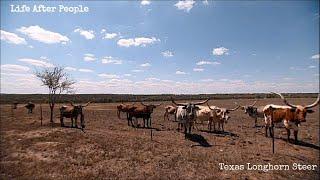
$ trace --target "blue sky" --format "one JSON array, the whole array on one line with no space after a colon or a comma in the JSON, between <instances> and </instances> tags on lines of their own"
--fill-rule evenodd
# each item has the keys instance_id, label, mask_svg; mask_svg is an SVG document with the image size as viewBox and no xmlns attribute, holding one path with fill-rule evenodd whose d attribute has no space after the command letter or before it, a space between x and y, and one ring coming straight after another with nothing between
<instances>
[{"instance_id":1,"label":"blue sky","mask_svg":"<svg viewBox=\"0 0 320 180\"><path fill-rule=\"evenodd\" d=\"M319 92L319 1L217 1L189 1L87 1L55 2L37 1L33 2L13 1L1 1L1 93L47 93L46 89L41 84L32 74L36 70L57 65L64 66L76 83L74 88L77 93L123 93L146 94L171 93L187 94L208 93L245 93L277 91L278 92ZM30 7L32 11L34 5L43 5L57 8L54 13L11 12L11 4L15 7L25 5ZM81 5L90 9L88 13L59 12L59 5L66 7L77 7Z\"/></svg>"}]
</instances>

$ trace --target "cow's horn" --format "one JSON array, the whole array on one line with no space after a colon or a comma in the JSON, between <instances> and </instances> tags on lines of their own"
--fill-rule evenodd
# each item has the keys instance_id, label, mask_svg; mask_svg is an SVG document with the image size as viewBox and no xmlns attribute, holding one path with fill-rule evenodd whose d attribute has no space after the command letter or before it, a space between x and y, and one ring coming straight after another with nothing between
<instances>
[{"instance_id":1,"label":"cow's horn","mask_svg":"<svg viewBox=\"0 0 320 180\"><path fill-rule=\"evenodd\" d=\"M84 107L88 106L91 102L89 100L89 102L82 106L83 107Z\"/></svg>"},{"instance_id":2,"label":"cow's horn","mask_svg":"<svg viewBox=\"0 0 320 180\"><path fill-rule=\"evenodd\" d=\"M145 106L149 106L145 104L144 104L141 100L140 103Z\"/></svg>"},{"instance_id":3,"label":"cow's horn","mask_svg":"<svg viewBox=\"0 0 320 180\"><path fill-rule=\"evenodd\" d=\"M71 101L67 101L72 105L70 106L74 106L73 102Z\"/></svg>"},{"instance_id":4,"label":"cow's horn","mask_svg":"<svg viewBox=\"0 0 320 180\"><path fill-rule=\"evenodd\" d=\"M257 102L257 101L258 100L254 101L254 103L249 106L254 106Z\"/></svg>"},{"instance_id":5,"label":"cow's horn","mask_svg":"<svg viewBox=\"0 0 320 180\"><path fill-rule=\"evenodd\" d=\"M287 101L283 95L279 93L271 92L272 93L277 95L280 96L281 99L283 100L285 104L293 108L296 108L296 106L289 103Z\"/></svg>"},{"instance_id":6,"label":"cow's horn","mask_svg":"<svg viewBox=\"0 0 320 180\"><path fill-rule=\"evenodd\" d=\"M200 105L206 103L211 99L209 98L205 100L200 102L194 103L194 105Z\"/></svg>"},{"instance_id":7,"label":"cow's horn","mask_svg":"<svg viewBox=\"0 0 320 180\"><path fill-rule=\"evenodd\" d=\"M171 99L172 103L176 105L177 106L186 106L186 104L181 103L177 103L173 100L172 96Z\"/></svg>"},{"instance_id":8,"label":"cow's horn","mask_svg":"<svg viewBox=\"0 0 320 180\"><path fill-rule=\"evenodd\" d=\"M163 103L158 103L160 104L154 104L154 106L159 106Z\"/></svg>"},{"instance_id":9,"label":"cow's horn","mask_svg":"<svg viewBox=\"0 0 320 180\"><path fill-rule=\"evenodd\" d=\"M240 105L236 105L238 106L232 109L226 109L229 111L234 111L238 109L239 107L240 109Z\"/></svg>"},{"instance_id":10,"label":"cow's horn","mask_svg":"<svg viewBox=\"0 0 320 180\"><path fill-rule=\"evenodd\" d=\"M305 106L307 108L311 108L319 104L320 98L320 94L318 94L318 97L315 102L309 105Z\"/></svg>"}]
</instances>

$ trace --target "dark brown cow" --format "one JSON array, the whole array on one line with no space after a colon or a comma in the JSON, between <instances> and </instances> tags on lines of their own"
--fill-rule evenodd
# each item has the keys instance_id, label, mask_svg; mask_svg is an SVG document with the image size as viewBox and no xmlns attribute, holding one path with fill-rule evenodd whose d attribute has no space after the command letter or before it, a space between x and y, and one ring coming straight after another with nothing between
<instances>
[{"instance_id":1,"label":"dark brown cow","mask_svg":"<svg viewBox=\"0 0 320 180\"><path fill-rule=\"evenodd\" d=\"M132 120L134 118L142 118L144 122L144 126L142 127L146 127L146 124L150 129L151 125L151 114L153 113L153 109L154 109L162 104L151 104L147 105L142 102L141 101L141 105L136 106L136 105L131 108L128 113L128 125L129 127L131 122L131 126L134 126Z\"/></svg>"},{"instance_id":2,"label":"dark brown cow","mask_svg":"<svg viewBox=\"0 0 320 180\"><path fill-rule=\"evenodd\" d=\"M33 113L33 109L35 108L35 104L31 103L33 102L28 102L28 104L24 106L27 108L28 112L28 114L31 113Z\"/></svg>"},{"instance_id":3,"label":"dark brown cow","mask_svg":"<svg viewBox=\"0 0 320 180\"><path fill-rule=\"evenodd\" d=\"M89 102L84 105L74 105L71 101L71 106L62 106L60 109L60 117L61 127L65 127L64 126L63 118L71 118L71 127L76 127L77 129L77 121L78 115L80 115L81 127L81 129L84 129L85 127L85 122L83 112L83 108L89 105L91 103ZM75 119L75 123L74 121Z\"/></svg>"},{"instance_id":4,"label":"dark brown cow","mask_svg":"<svg viewBox=\"0 0 320 180\"><path fill-rule=\"evenodd\" d=\"M241 106L241 109L244 110L244 113L249 115L249 116L255 120L255 124L254 127L257 127L257 119L260 118L264 118L263 108L266 106L255 106L255 105L257 101L256 100L253 104L249 105Z\"/></svg>"},{"instance_id":5,"label":"dark brown cow","mask_svg":"<svg viewBox=\"0 0 320 180\"><path fill-rule=\"evenodd\" d=\"M267 133L269 127L269 131L271 138L274 134L271 128L272 122L275 123L280 123L284 120L284 124L287 131L288 141L290 140L290 129L294 129L294 133L295 141L296 143L298 140L297 135L298 137L298 126L299 128L301 122L306 122L306 117L307 113L313 113L314 111L310 109L314 107L319 104L320 96L319 94L317 100L313 103L309 105L304 106L302 105L295 105L288 103L286 99L279 93L274 93L272 94L277 94L284 102L287 106L282 106L271 104L265 106L263 112L264 110L265 121L266 127L265 125L266 136L268 136Z\"/></svg>"}]
</instances>

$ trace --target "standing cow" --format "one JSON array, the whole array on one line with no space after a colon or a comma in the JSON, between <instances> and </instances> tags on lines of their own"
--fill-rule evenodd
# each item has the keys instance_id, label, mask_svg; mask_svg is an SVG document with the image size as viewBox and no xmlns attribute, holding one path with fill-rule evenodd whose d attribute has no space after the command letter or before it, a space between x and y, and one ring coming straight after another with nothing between
<instances>
[{"instance_id":1,"label":"standing cow","mask_svg":"<svg viewBox=\"0 0 320 180\"><path fill-rule=\"evenodd\" d=\"M131 104L125 104L121 103L121 104L117 106L117 115L119 119L121 119L120 114L122 112L126 113L127 118L128 120L128 112L133 108L135 103Z\"/></svg>"},{"instance_id":2,"label":"standing cow","mask_svg":"<svg viewBox=\"0 0 320 180\"><path fill-rule=\"evenodd\" d=\"M35 109L35 104L31 103L33 102L29 102L27 103L29 104L25 105L25 109L26 107L28 111L28 115L30 112L32 115L33 111L34 107Z\"/></svg>"},{"instance_id":3,"label":"standing cow","mask_svg":"<svg viewBox=\"0 0 320 180\"><path fill-rule=\"evenodd\" d=\"M319 94L317 100L313 103L309 105L304 106L302 105L294 105L288 102L287 101L283 95L279 93L271 93L278 95L284 102L287 106L283 106L271 104L265 106L263 112L264 110L265 122L265 130L266 136L267 138L268 134L267 132L269 128L270 137L271 136L272 138L274 134L271 127L272 123L281 123L283 120L287 132L288 142L290 139L290 129L293 129L294 131L295 142L299 141L298 140L298 132L301 122L306 122L306 117L307 113L313 113L314 111L310 109L314 107L319 104L320 96Z\"/></svg>"},{"instance_id":4,"label":"standing cow","mask_svg":"<svg viewBox=\"0 0 320 180\"><path fill-rule=\"evenodd\" d=\"M200 109L198 106L199 105L203 104L209 101L209 99L200 102L192 103L176 103L172 98L172 103L178 106L176 114L176 118L178 122L178 128L179 130L179 126L182 125L184 126L184 134L191 133L191 127L193 126L196 116L196 111Z\"/></svg>"},{"instance_id":5,"label":"standing cow","mask_svg":"<svg viewBox=\"0 0 320 180\"><path fill-rule=\"evenodd\" d=\"M245 114L249 115L249 116L255 120L254 128L255 127L257 127L257 119L260 118L264 118L264 115L263 110L265 106L255 106L255 105L257 101L256 100L253 104L244 106L241 106L241 109L244 110Z\"/></svg>"},{"instance_id":6,"label":"standing cow","mask_svg":"<svg viewBox=\"0 0 320 180\"><path fill-rule=\"evenodd\" d=\"M214 106L209 106L209 104L207 104L208 107L211 111L211 118L209 120L209 131L213 130L212 129L212 123L215 131L215 126L217 122L219 130L223 130L221 131L224 132L224 124L227 123L230 118L229 113L236 110L241 107L239 105L236 107L232 109L225 108L221 108Z\"/></svg>"},{"instance_id":7,"label":"standing cow","mask_svg":"<svg viewBox=\"0 0 320 180\"><path fill-rule=\"evenodd\" d=\"M175 115L177 111L177 107L176 106L168 105L166 106L165 107L164 120L166 120L166 118L169 122L170 118L169 120L169 115L174 115L175 120L176 122L176 115Z\"/></svg>"},{"instance_id":8,"label":"standing cow","mask_svg":"<svg viewBox=\"0 0 320 180\"><path fill-rule=\"evenodd\" d=\"M62 106L60 109L60 117L61 127L64 127L63 117L72 119L71 120L71 127L78 127L77 124L77 119L80 114L81 128L82 129L86 128L85 127L85 123L83 111L83 108L89 105L91 103L89 102L84 105L75 105L71 102L70 101L71 106Z\"/></svg>"},{"instance_id":9,"label":"standing cow","mask_svg":"<svg viewBox=\"0 0 320 180\"><path fill-rule=\"evenodd\" d=\"M150 128L151 126L151 114L152 114L154 109L162 104L152 104L146 105L142 101L140 106L133 106L128 112L128 125L129 127L131 122L131 126L134 126L132 120L133 122L133 118L139 119L137 118L142 118L144 123L143 127L147 127Z\"/></svg>"}]
</instances>

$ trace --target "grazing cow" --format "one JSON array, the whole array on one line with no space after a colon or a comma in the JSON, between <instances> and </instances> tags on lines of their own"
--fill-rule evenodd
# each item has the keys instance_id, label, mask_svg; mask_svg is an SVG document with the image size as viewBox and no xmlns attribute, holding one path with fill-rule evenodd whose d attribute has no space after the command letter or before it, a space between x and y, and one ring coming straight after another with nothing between
<instances>
[{"instance_id":1,"label":"grazing cow","mask_svg":"<svg viewBox=\"0 0 320 180\"><path fill-rule=\"evenodd\" d=\"M169 115L174 115L175 119L176 122L176 116L175 116L177 109L177 107L176 106L168 105L166 106L165 107L164 120L170 120L169 117Z\"/></svg>"},{"instance_id":2,"label":"grazing cow","mask_svg":"<svg viewBox=\"0 0 320 180\"><path fill-rule=\"evenodd\" d=\"M119 119L121 119L120 114L122 112L126 113L127 117L128 120L128 112L133 108L135 103L131 104L123 104L123 103L117 106L117 115Z\"/></svg>"},{"instance_id":3,"label":"grazing cow","mask_svg":"<svg viewBox=\"0 0 320 180\"><path fill-rule=\"evenodd\" d=\"M35 109L35 104L31 103L33 102L28 102L28 104L24 106L27 108L28 112L28 114L31 113L32 115L33 111L34 107Z\"/></svg>"},{"instance_id":4,"label":"grazing cow","mask_svg":"<svg viewBox=\"0 0 320 180\"><path fill-rule=\"evenodd\" d=\"M65 127L64 126L63 118L71 118L71 127L78 127L77 124L77 120L79 114L80 116L81 129L85 129L85 123L83 111L83 108L89 105L91 103L89 102L84 105L75 105L71 102L70 101L71 106L62 106L60 109L60 117L61 127ZM74 121L75 119L75 123Z\"/></svg>"},{"instance_id":5,"label":"grazing cow","mask_svg":"<svg viewBox=\"0 0 320 180\"><path fill-rule=\"evenodd\" d=\"M239 105L236 107L232 109L222 108L217 107L213 106L209 106L209 104L207 104L208 107L211 111L211 118L209 119L209 123L208 127L210 132L212 129L212 123L214 126L214 132L215 130L215 126L217 122L219 130L223 130L221 131L224 132L224 124L228 122L228 121L231 117L229 115L230 112L233 111L234 111L241 107Z\"/></svg>"},{"instance_id":6,"label":"grazing cow","mask_svg":"<svg viewBox=\"0 0 320 180\"><path fill-rule=\"evenodd\" d=\"M313 103L309 105L304 106L302 105L295 105L288 103L284 96L279 93L275 93L271 92L274 94L277 94L284 102L287 106L282 106L271 104L265 106L263 112L264 112L265 120L265 125L266 123L265 129L266 137L268 136L267 132L268 130L266 129L269 129L270 136L273 137L274 134L271 127L272 123L281 123L283 120L287 132L288 142L290 139L290 129L293 129L294 131L295 142L299 141L298 140L297 135L298 137L298 126L299 128L301 122L306 122L306 117L307 113L313 113L314 111L310 109L314 107L319 104L320 96L319 94L317 100Z\"/></svg>"},{"instance_id":7,"label":"grazing cow","mask_svg":"<svg viewBox=\"0 0 320 180\"><path fill-rule=\"evenodd\" d=\"M260 118L264 118L263 108L266 106L253 106L255 105L257 101L256 100L253 104L244 106L241 106L241 109L244 110L245 114L248 114L251 118L255 119L255 123L254 127L257 127L257 119Z\"/></svg>"},{"instance_id":8,"label":"grazing cow","mask_svg":"<svg viewBox=\"0 0 320 180\"><path fill-rule=\"evenodd\" d=\"M203 104L209 101L209 99L208 99L204 101L193 103L176 103L172 98L172 103L178 106L176 114L176 118L178 122L178 129L180 129L180 125L183 125L184 127L184 134L191 133L191 128L193 125L196 118L196 111L200 109L198 106L199 105Z\"/></svg>"},{"instance_id":9,"label":"grazing cow","mask_svg":"<svg viewBox=\"0 0 320 180\"><path fill-rule=\"evenodd\" d=\"M153 109L154 109L162 104L153 104L147 105L142 102L140 106L133 106L133 107L129 109L128 114L128 125L129 127L131 122L131 126L134 126L132 120L134 118L142 118L144 122L144 126L142 127L146 127L146 125L149 129L151 126L151 114L153 113Z\"/></svg>"}]
</instances>

